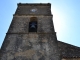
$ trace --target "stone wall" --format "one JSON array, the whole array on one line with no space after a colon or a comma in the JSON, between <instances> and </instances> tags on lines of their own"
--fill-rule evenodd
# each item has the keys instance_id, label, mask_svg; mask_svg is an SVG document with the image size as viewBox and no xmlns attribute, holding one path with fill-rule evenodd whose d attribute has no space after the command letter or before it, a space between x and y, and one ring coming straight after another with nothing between
<instances>
[{"instance_id":1,"label":"stone wall","mask_svg":"<svg viewBox=\"0 0 80 60\"><path fill-rule=\"evenodd\" d=\"M61 54L58 54L58 50L56 49L58 49L57 45L57 41L55 35L51 34L39 34L33 33L35 34L31 33L29 34L7 34L7 35L3 44L2 51L3 49L3 54L0 60L7 60L5 59L10 60L59 60L59 55Z\"/></svg>"},{"instance_id":2,"label":"stone wall","mask_svg":"<svg viewBox=\"0 0 80 60\"><path fill-rule=\"evenodd\" d=\"M60 60L60 54L58 48L56 33L55 33L53 24L51 12L51 8L50 4L43 4L35 5L37 4L33 5L34 4L30 5L31 4L27 5L29 4L23 5L25 4L20 4L17 9L15 14L14 15L13 19L10 26L5 38L1 48L2 52L1 58L0 60ZM37 23L38 29L37 27L37 32L29 32L28 29L29 31L29 26L30 18L33 18L31 17L36 17L37 19ZM36 12L31 12L31 9L37 9Z\"/></svg>"},{"instance_id":3,"label":"stone wall","mask_svg":"<svg viewBox=\"0 0 80 60\"><path fill-rule=\"evenodd\" d=\"M80 56L80 47L75 46L70 44L58 41L58 45L60 52L61 50L62 57L67 58L79 58Z\"/></svg>"},{"instance_id":4,"label":"stone wall","mask_svg":"<svg viewBox=\"0 0 80 60\"><path fill-rule=\"evenodd\" d=\"M51 6L49 5L44 6L46 5L18 5L18 7L15 13L15 14L20 15L33 15L31 14L36 15L51 15ZM32 12L32 8L33 9L37 10L34 12Z\"/></svg>"},{"instance_id":5,"label":"stone wall","mask_svg":"<svg viewBox=\"0 0 80 60\"><path fill-rule=\"evenodd\" d=\"M37 29L37 33L53 33L54 32L54 28L52 18L52 16L14 16L11 24L9 29L8 33L30 33L28 32L30 19L32 17L36 17L37 19L38 25L37 23L38 28Z\"/></svg>"},{"instance_id":6,"label":"stone wall","mask_svg":"<svg viewBox=\"0 0 80 60\"><path fill-rule=\"evenodd\" d=\"M64 58L61 60L80 60L80 58Z\"/></svg>"}]
</instances>

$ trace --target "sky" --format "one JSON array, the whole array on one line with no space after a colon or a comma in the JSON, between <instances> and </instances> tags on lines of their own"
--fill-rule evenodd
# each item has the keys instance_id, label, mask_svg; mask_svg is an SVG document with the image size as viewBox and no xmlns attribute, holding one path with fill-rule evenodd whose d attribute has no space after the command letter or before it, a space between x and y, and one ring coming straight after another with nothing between
<instances>
[{"instance_id":1,"label":"sky","mask_svg":"<svg viewBox=\"0 0 80 60\"><path fill-rule=\"evenodd\" d=\"M51 3L51 9L53 16L53 21L57 37L58 40L72 45L80 47L80 0L0 0L0 47L1 47L4 40L7 32L11 23L12 19L13 19L13 15L15 12L17 7L17 3Z\"/></svg>"}]
</instances>

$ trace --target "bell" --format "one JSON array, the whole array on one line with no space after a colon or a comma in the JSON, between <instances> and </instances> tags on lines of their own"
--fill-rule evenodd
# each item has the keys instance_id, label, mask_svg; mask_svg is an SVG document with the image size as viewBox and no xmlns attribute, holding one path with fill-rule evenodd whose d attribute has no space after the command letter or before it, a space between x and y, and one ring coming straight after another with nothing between
<instances>
[{"instance_id":1,"label":"bell","mask_svg":"<svg viewBox=\"0 0 80 60\"><path fill-rule=\"evenodd\" d=\"M33 21L30 25L32 26L29 28L36 28L36 23L34 22Z\"/></svg>"}]
</instances>

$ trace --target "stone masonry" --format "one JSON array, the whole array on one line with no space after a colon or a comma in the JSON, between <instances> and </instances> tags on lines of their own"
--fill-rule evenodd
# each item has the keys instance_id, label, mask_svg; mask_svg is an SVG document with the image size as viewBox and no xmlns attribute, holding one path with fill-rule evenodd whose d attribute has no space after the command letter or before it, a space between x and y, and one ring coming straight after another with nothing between
<instances>
[{"instance_id":1,"label":"stone masonry","mask_svg":"<svg viewBox=\"0 0 80 60\"><path fill-rule=\"evenodd\" d=\"M23 4L19 3L18 6L18 7L13 17L13 19L10 26L5 38L1 48L2 56L1 54L0 60L61 60L60 55L60 51L59 53L57 39L53 24L53 20L52 19L53 17L51 13L51 5L50 3L44 4ZM29 32L29 26L30 18L33 18L31 17L36 17L37 19L37 24L38 22L37 27L38 25L37 29L37 32ZM37 9L36 12L32 12L31 9Z\"/></svg>"}]
</instances>

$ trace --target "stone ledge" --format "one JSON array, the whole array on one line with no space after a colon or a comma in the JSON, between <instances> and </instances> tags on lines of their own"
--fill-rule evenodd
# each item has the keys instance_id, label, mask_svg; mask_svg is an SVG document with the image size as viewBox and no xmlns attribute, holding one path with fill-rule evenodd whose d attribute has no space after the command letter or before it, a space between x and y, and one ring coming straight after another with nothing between
<instances>
[{"instance_id":1,"label":"stone ledge","mask_svg":"<svg viewBox=\"0 0 80 60\"><path fill-rule=\"evenodd\" d=\"M16 5L21 6L27 6L25 5L30 6L51 6L51 4L49 3L19 3Z\"/></svg>"},{"instance_id":2,"label":"stone ledge","mask_svg":"<svg viewBox=\"0 0 80 60\"><path fill-rule=\"evenodd\" d=\"M24 16L54 16L52 15L41 15L35 14L37 15L31 14L20 14L22 15L18 14L20 15L16 14L13 14L13 16L21 16L19 17Z\"/></svg>"},{"instance_id":3,"label":"stone ledge","mask_svg":"<svg viewBox=\"0 0 80 60\"><path fill-rule=\"evenodd\" d=\"M56 32L48 33L40 33L34 32L31 32L27 33L5 33L8 34L54 34L55 33L56 35Z\"/></svg>"}]
</instances>

